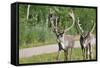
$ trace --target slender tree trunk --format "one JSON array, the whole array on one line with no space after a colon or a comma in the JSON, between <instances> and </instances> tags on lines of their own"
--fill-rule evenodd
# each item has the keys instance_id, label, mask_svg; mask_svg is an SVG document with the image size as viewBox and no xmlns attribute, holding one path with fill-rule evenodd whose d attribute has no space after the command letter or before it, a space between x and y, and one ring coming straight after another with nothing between
<instances>
[{"instance_id":1,"label":"slender tree trunk","mask_svg":"<svg viewBox=\"0 0 100 68\"><path fill-rule=\"evenodd\" d=\"M28 21L29 15L30 5L28 5L27 10L27 19Z\"/></svg>"}]
</instances>

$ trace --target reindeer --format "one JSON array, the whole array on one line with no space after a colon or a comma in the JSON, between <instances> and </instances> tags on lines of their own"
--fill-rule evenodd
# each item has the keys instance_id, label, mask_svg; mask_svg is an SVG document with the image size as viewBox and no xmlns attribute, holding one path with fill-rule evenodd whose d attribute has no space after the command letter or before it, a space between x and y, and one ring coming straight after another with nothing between
<instances>
[{"instance_id":1,"label":"reindeer","mask_svg":"<svg viewBox=\"0 0 100 68\"><path fill-rule=\"evenodd\" d=\"M93 53L92 44L93 40L92 42L93 37L92 33L95 27L95 22L94 24L91 30L92 31L84 31L82 28L80 22L79 24L80 21L78 16L77 20L78 18L77 22L78 26L81 31L80 40L81 49L82 51L83 59L92 59L93 57ZM93 21L94 20L90 21L93 22Z\"/></svg>"},{"instance_id":2,"label":"reindeer","mask_svg":"<svg viewBox=\"0 0 100 68\"><path fill-rule=\"evenodd\" d=\"M68 50L71 49L70 59L71 59L72 49L74 46L74 42L73 37L65 35L65 33L71 29L74 25L75 21L75 16L72 10L71 11L70 13L69 11L69 16L71 17L73 22L71 26L69 28L65 29L65 28L61 30L58 26L58 24L60 21L59 22L59 17L56 15L52 13L49 14L49 21L50 21L49 25L50 25L52 30L56 36L56 38L58 45L58 50L56 59L59 60L59 56L62 49L64 52L64 56L65 56L64 60L68 60Z\"/></svg>"}]
</instances>

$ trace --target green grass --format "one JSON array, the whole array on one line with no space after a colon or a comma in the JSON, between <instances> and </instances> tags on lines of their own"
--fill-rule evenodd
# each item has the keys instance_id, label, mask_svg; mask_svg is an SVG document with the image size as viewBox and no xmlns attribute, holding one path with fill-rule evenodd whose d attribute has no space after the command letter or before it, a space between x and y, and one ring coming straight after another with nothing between
<instances>
[{"instance_id":1,"label":"green grass","mask_svg":"<svg viewBox=\"0 0 100 68\"><path fill-rule=\"evenodd\" d=\"M45 54L41 55L34 56L27 58L21 58L19 59L19 63L22 64L33 63L37 63L50 62L54 62L64 61L64 57L63 50L60 55L60 57L59 61L56 60L57 53L56 52L54 53ZM82 56L81 49L79 48L74 48L72 54L71 60L68 59L68 61L71 61L82 60ZM93 59L96 59L95 51L95 47L94 49L94 54L93 52L94 56ZM70 55L70 52L69 53Z\"/></svg>"},{"instance_id":2,"label":"green grass","mask_svg":"<svg viewBox=\"0 0 100 68\"><path fill-rule=\"evenodd\" d=\"M20 49L23 49L23 48L31 48L32 47L44 46L44 45L53 44L58 42L56 42L56 37L53 32L47 28L44 28L43 26L39 26L39 25L32 27L30 29L25 29L25 31L26 33L23 33L23 30L22 31L20 30L20 32L19 32L19 47ZM20 25L20 29L22 28ZM29 32L26 32L29 31ZM20 24L21 25L21 24Z\"/></svg>"}]
</instances>

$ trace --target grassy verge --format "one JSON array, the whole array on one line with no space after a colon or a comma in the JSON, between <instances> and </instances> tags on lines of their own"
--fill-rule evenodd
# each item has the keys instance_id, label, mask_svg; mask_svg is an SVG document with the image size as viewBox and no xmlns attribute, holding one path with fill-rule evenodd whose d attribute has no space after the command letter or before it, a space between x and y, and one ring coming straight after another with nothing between
<instances>
[{"instance_id":1,"label":"grassy verge","mask_svg":"<svg viewBox=\"0 0 100 68\"><path fill-rule=\"evenodd\" d=\"M35 47L48 45L55 44L57 43L54 41L49 41L51 42L40 43L40 42L28 44L22 45L19 46L19 49L30 48Z\"/></svg>"},{"instance_id":2,"label":"grassy verge","mask_svg":"<svg viewBox=\"0 0 100 68\"><path fill-rule=\"evenodd\" d=\"M22 64L33 63L37 63L50 62L55 62L64 61L64 57L63 50L60 55L59 61L56 60L57 53L56 52L54 53L46 54L33 56L28 58L21 58L19 59L19 63ZM82 60L82 56L81 49L79 48L74 48L72 54L71 60L68 59L68 61L71 61ZM94 55L93 59L96 59L95 53L96 55L95 51L95 47L94 49L94 51L93 55ZM69 53L70 55L70 52Z\"/></svg>"}]
</instances>

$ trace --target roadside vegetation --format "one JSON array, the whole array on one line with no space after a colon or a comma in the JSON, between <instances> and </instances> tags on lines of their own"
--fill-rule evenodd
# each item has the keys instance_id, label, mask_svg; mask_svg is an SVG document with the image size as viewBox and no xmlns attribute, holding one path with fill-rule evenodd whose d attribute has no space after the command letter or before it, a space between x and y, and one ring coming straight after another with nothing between
<instances>
[{"instance_id":1,"label":"roadside vegetation","mask_svg":"<svg viewBox=\"0 0 100 68\"><path fill-rule=\"evenodd\" d=\"M95 10L97 9L91 8L80 8L74 7L76 8L68 7L51 6L35 5L30 5L28 20L27 17L27 13L28 5L26 4L20 4L19 7L19 47L20 49L25 48L34 47L41 46L49 44L53 44L56 43L56 38L54 34L50 29L48 26L49 26L48 21L49 23L48 18L49 11L50 9L54 10L56 15L60 17L61 24L62 23L64 24L61 26L65 26L66 28L70 26L72 24L71 20L68 16L68 13L70 9L73 9L76 16L77 17L75 18L80 17L80 23L82 24L82 28L87 31L90 31L93 25L94 24L90 21L93 20L95 23L96 21L96 12ZM75 25L71 30L66 33L66 34L71 35L76 35L78 34L79 36L80 32L76 24ZM94 29L94 35L95 33L96 29L95 31Z\"/></svg>"},{"instance_id":2,"label":"roadside vegetation","mask_svg":"<svg viewBox=\"0 0 100 68\"><path fill-rule=\"evenodd\" d=\"M52 62L59 62L60 61L61 62L62 61L63 63L64 59L64 55L63 50L60 55L59 61L56 60L57 53L56 52L47 54L38 55L26 58L21 58L19 59L19 63L22 64L35 63L39 63ZM79 48L74 48L72 53L71 60L70 59L69 57L68 61L77 61L83 60L82 57L81 49ZM96 58L96 54L95 50L96 51L94 46L93 53L94 57L90 60L95 60ZM69 53L70 55L70 52Z\"/></svg>"}]
</instances>

